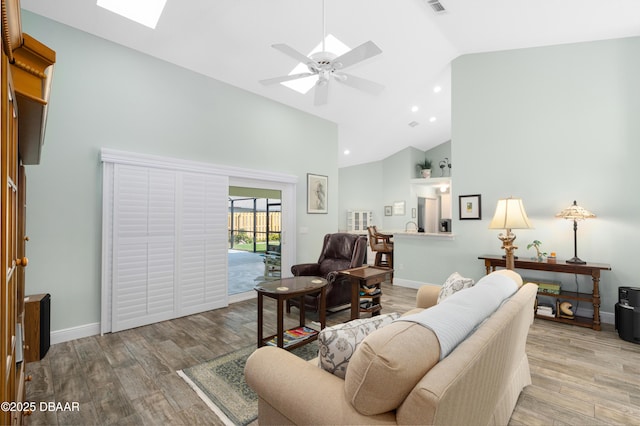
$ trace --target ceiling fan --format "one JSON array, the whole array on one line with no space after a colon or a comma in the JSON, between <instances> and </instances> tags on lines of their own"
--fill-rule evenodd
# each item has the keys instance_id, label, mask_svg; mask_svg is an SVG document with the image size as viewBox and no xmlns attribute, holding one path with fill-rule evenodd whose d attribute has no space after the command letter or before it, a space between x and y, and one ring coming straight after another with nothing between
<instances>
[{"instance_id":1,"label":"ceiling fan","mask_svg":"<svg viewBox=\"0 0 640 426\"><path fill-rule=\"evenodd\" d=\"M325 9L323 0L322 4L323 10L322 22L323 28L322 51L307 56L285 44L274 44L272 47L306 65L309 72L298 73L259 81L265 85L269 85L314 76L318 77L315 84L314 105L325 105L328 100L329 84L332 79L348 86L373 94L378 94L384 89L384 85L341 71L347 68L383 52L373 41L368 41L353 49L339 56L325 50Z\"/></svg>"}]
</instances>

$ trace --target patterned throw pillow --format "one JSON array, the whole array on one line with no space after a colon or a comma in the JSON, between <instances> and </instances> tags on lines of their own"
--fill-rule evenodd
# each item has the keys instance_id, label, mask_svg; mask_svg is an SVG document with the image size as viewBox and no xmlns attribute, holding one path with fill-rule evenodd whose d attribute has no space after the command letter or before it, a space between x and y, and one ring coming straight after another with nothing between
<instances>
[{"instance_id":1,"label":"patterned throw pillow","mask_svg":"<svg viewBox=\"0 0 640 426\"><path fill-rule=\"evenodd\" d=\"M398 313L391 313L372 317L354 320L341 324L325 328L320 332L318 337L319 347L319 367L339 377L344 379L349 361L358 346L369 333L390 323L395 319L400 317Z\"/></svg>"},{"instance_id":2,"label":"patterned throw pillow","mask_svg":"<svg viewBox=\"0 0 640 426\"><path fill-rule=\"evenodd\" d=\"M441 288L438 296L437 303L439 303L447 297L451 295L460 290L471 287L475 284L474 279L462 277L458 272L455 272L449 276Z\"/></svg>"}]
</instances>

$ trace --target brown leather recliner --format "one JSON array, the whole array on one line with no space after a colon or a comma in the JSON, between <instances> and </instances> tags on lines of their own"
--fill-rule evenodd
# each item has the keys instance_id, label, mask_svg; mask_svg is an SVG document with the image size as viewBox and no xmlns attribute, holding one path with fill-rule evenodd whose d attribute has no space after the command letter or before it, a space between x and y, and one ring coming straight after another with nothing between
<instances>
[{"instance_id":1,"label":"brown leather recliner","mask_svg":"<svg viewBox=\"0 0 640 426\"><path fill-rule=\"evenodd\" d=\"M293 265L290 269L294 276L318 276L327 279L328 283L326 290L326 308L328 309L351 303L351 284L346 277L338 273L338 271L362 266L365 258L367 242L367 237L348 233L325 234L322 250L318 262ZM320 293L305 296L304 301L306 311L318 312L320 304ZM288 299L286 305L287 313L292 305L299 308L299 299Z\"/></svg>"}]
</instances>

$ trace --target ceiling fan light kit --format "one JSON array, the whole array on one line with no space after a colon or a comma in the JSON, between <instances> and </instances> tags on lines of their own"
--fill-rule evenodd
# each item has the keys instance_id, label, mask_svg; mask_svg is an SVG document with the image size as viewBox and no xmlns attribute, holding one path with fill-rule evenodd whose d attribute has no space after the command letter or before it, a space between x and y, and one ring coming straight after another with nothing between
<instances>
[{"instance_id":1,"label":"ceiling fan light kit","mask_svg":"<svg viewBox=\"0 0 640 426\"><path fill-rule=\"evenodd\" d=\"M273 44L273 48L307 66L309 72L295 74L267 79L259 81L265 85L270 85L295 80L312 76L318 76L315 86L314 104L319 106L327 103L329 86L332 76L335 81L365 92L376 95L384 89L383 85L366 79L342 72L340 71L382 53L381 49L372 41L368 41L349 51L339 56L325 50L324 0L323 3L323 28L322 51L313 53L308 56L285 44Z\"/></svg>"}]
</instances>

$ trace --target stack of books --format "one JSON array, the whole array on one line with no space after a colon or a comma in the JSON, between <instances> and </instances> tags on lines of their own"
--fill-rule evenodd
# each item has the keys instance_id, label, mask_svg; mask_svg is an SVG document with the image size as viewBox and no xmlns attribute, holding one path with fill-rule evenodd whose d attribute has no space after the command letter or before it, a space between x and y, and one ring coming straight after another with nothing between
<instances>
[{"instance_id":1,"label":"stack of books","mask_svg":"<svg viewBox=\"0 0 640 426\"><path fill-rule=\"evenodd\" d=\"M555 317L553 306L548 304L538 304L536 311L536 314L541 316L550 317Z\"/></svg>"},{"instance_id":2,"label":"stack of books","mask_svg":"<svg viewBox=\"0 0 640 426\"><path fill-rule=\"evenodd\" d=\"M538 285L538 293L557 295L559 295L561 290L561 284L556 282L548 282L531 281L534 282Z\"/></svg>"},{"instance_id":3,"label":"stack of books","mask_svg":"<svg viewBox=\"0 0 640 426\"><path fill-rule=\"evenodd\" d=\"M308 327L296 327L298 328L291 329L284 331L283 336L283 348L293 344L297 343L310 337L311 336L318 334L318 331ZM265 343L272 346L277 346L278 344L277 336L275 336Z\"/></svg>"}]
</instances>

